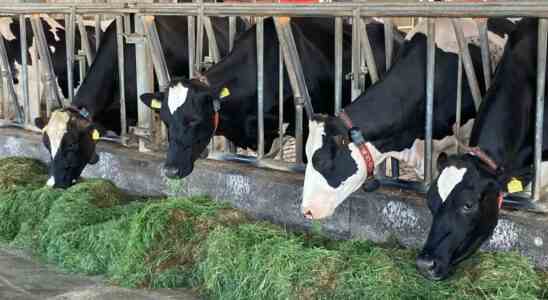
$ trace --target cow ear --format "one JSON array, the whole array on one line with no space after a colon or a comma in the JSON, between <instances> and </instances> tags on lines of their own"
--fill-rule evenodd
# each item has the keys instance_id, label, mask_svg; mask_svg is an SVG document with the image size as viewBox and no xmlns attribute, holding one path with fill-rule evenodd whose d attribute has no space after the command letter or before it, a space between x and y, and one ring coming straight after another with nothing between
<instances>
[{"instance_id":1,"label":"cow ear","mask_svg":"<svg viewBox=\"0 0 548 300\"><path fill-rule=\"evenodd\" d=\"M39 118L35 118L34 123L35 121L35 126L39 128L40 129L46 128L45 127L47 123L47 121L46 119L42 117L37 117Z\"/></svg>"},{"instance_id":2,"label":"cow ear","mask_svg":"<svg viewBox=\"0 0 548 300\"><path fill-rule=\"evenodd\" d=\"M441 152L438 156L437 161L437 167L439 172L440 172L447 166L448 162L448 157L446 153L445 152Z\"/></svg>"},{"instance_id":3,"label":"cow ear","mask_svg":"<svg viewBox=\"0 0 548 300\"><path fill-rule=\"evenodd\" d=\"M165 95L162 91L157 93L146 93L141 95L140 98L142 102L150 108L155 111L159 111L162 107Z\"/></svg>"}]
</instances>

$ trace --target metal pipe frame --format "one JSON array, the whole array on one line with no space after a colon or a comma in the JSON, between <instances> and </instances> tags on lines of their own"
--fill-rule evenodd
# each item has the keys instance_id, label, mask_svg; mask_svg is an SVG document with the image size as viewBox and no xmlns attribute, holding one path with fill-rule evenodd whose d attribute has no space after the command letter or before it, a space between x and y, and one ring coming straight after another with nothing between
<instances>
[{"instance_id":1,"label":"metal pipe frame","mask_svg":"<svg viewBox=\"0 0 548 300\"><path fill-rule=\"evenodd\" d=\"M49 116L53 107L56 103L59 107L63 107L63 103L59 97L55 75L50 51L46 41L44 31L39 15L35 14L31 16L31 23L35 38L36 36L37 46L41 62L43 62L45 66L45 70L43 70L43 80L46 86L46 99L47 116Z\"/></svg>"},{"instance_id":2,"label":"metal pipe frame","mask_svg":"<svg viewBox=\"0 0 548 300\"><path fill-rule=\"evenodd\" d=\"M488 35L487 20L483 20L478 23L478 28L479 32L480 42L482 61L483 74L485 83L485 88L486 90L490 87L491 83L491 75L492 73L491 68L490 53L489 48Z\"/></svg>"},{"instance_id":3,"label":"metal pipe frame","mask_svg":"<svg viewBox=\"0 0 548 300\"><path fill-rule=\"evenodd\" d=\"M88 67L91 67L92 62L93 64L94 56L89 41L87 32L85 26L84 21L82 16L78 16L77 18L78 22L77 21L81 39L81 47L84 51L86 56Z\"/></svg>"},{"instance_id":4,"label":"metal pipe frame","mask_svg":"<svg viewBox=\"0 0 548 300\"><path fill-rule=\"evenodd\" d=\"M68 14L74 8L76 14L109 14L113 15L134 13L148 15L199 15L202 6L204 15L215 16L236 16L240 15L257 16L302 16L351 17L356 8L361 8L359 16L366 17L445 17L449 18L472 17L535 17L544 18L548 17L548 2L539 0L537 1L503 1L470 3L448 2L390 3L324 3L315 5L307 4L285 4L273 3L269 4L217 3L112 3L99 4L79 3L58 4L12 3L0 4L0 15L13 15L33 13L42 14Z\"/></svg>"},{"instance_id":5,"label":"metal pipe frame","mask_svg":"<svg viewBox=\"0 0 548 300\"><path fill-rule=\"evenodd\" d=\"M12 106L16 114L16 119L18 123L24 123L25 119L25 116L17 98L17 95L15 91L12 74L7 53L3 36L0 36L0 50L1 70L3 81L3 86L7 91L8 96L11 100ZM5 117L9 111L4 111ZM4 108L8 107L5 104Z\"/></svg>"},{"instance_id":6,"label":"metal pipe frame","mask_svg":"<svg viewBox=\"0 0 548 300\"><path fill-rule=\"evenodd\" d=\"M95 38L96 48L96 52L99 51L101 39L102 30L101 27L102 16L101 15L97 15L96 17L95 15L95 25L94 23L95 31Z\"/></svg>"},{"instance_id":7,"label":"metal pipe frame","mask_svg":"<svg viewBox=\"0 0 548 300\"><path fill-rule=\"evenodd\" d=\"M362 46L363 54L369 75L372 83L376 83L379 79L379 75L371 45L366 28L366 22L362 19L360 22L361 29L360 40Z\"/></svg>"},{"instance_id":8,"label":"metal pipe frame","mask_svg":"<svg viewBox=\"0 0 548 300\"><path fill-rule=\"evenodd\" d=\"M203 20L204 28L205 28L208 39L208 44L210 51L209 55L212 56L214 63L216 63L220 61L221 57L217 42L217 40L213 28L210 17L204 17Z\"/></svg>"},{"instance_id":9,"label":"metal pipe frame","mask_svg":"<svg viewBox=\"0 0 548 300\"><path fill-rule=\"evenodd\" d=\"M284 63L283 50L280 44L278 48L279 70L279 74L278 79L279 83L278 92L278 105L279 109L278 114L278 134L280 141L280 159L283 160L284 153L283 152L283 145L284 127L283 129L284 121L284 117L283 119L284 111Z\"/></svg>"},{"instance_id":10,"label":"metal pipe frame","mask_svg":"<svg viewBox=\"0 0 548 300\"><path fill-rule=\"evenodd\" d=\"M456 101L456 129L454 133L457 138L456 144L456 148L457 154L460 146L459 141L461 137L460 134L460 129L462 121L462 92L463 72L463 68L462 57L459 53L458 60L457 88Z\"/></svg>"},{"instance_id":11,"label":"metal pipe frame","mask_svg":"<svg viewBox=\"0 0 548 300\"><path fill-rule=\"evenodd\" d=\"M204 16L202 12L197 16L196 29L196 47L195 52L196 50L195 61L195 70L196 72L200 72L202 67L203 55L203 38L204 34L203 25L203 20ZM201 11L203 12L203 6Z\"/></svg>"},{"instance_id":12,"label":"metal pipe frame","mask_svg":"<svg viewBox=\"0 0 548 300\"><path fill-rule=\"evenodd\" d=\"M73 101L74 95L74 76L73 72L75 48L75 39L74 14L65 15L65 28L66 52L67 72L68 94L68 98L70 103L74 102Z\"/></svg>"},{"instance_id":13,"label":"metal pipe frame","mask_svg":"<svg viewBox=\"0 0 548 300\"><path fill-rule=\"evenodd\" d=\"M459 48L460 55L462 56L462 60L464 68L468 81L470 89L475 105L476 111L478 111L482 98L476 74L475 72L468 45L465 40L463 31L461 26L457 22L456 20L451 20Z\"/></svg>"},{"instance_id":14,"label":"metal pipe frame","mask_svg":"<svg viewBox=\"0 0 548 300\"><path fill-rule=\"evenodd\" d=\"M384 31L385 43L386 67L386 71L387 71L391 68L393 53L393 47L394 41L393 37L394 31L394 26L392 21L390 18L386 18L385 20L384 18Z\"/></svg>"},{"instance_id":15,"label":"metal pipe frame","mask_svg":"<svg viewBox=\"0 0 548 300\"><path fill-rule=\"evenodd\" d=\"M261 159L264 155L265 150L264 145L264 78L264 21L263 17L258 17L256 20L256 30L257 64L257 86L258 128L258 149L257 151L258 159Z\"/></svg>"},{"instance_id":16,"label":"metal pipe frame","mask_svg":"<svg viewBox=\"0 0 548 300\"><path fill-rule=\"evenodd\" d=\"M343 46L343 21L341 17L337 17L335 20L335 92L334 99L335 101L334 112L337 116L342 109L342 74L343 70L342 66Z\"/></svg>"},{"instance_id":17,"label":"metal pipe frame","mask_svg":"<svg viewBox=\"0 0 548 300\"><path fill-rule=\"evenodd\" d=\"M116 16L116 21L117 41L117 53L118 57L117 61L118 65L119 82L120 106L121 138L122 144L127 145L127 127L126 104L125 81L125 59L124 26L124 18L121 16Z\"/></svg>"},{"instance_id":18,"label":"metal pipe frame","mask_svg":"<svg viewBox=\"0 0 548 300\"><path fill-rule=\"evenodd\" d=\"M360 84L361 56L361 48L360 37L361 33L360 26L361 19L359 16L359 9L354 11L352 22L352 54L351 77L351 101L355 100L361 95L362 91L362 86L364 86Z\"/></svg>"},{"instance_id":19,"label":"metal pipe frame","mask_svg":"<svg viewBox=\"0 0 548 300\"><path fill-rule=\"evenodd\" d=\"M21 73L21 80L20 84L22 95L22 101L24 105L24 110L25 120L24 120L26 124L30 124L34 118L31 114L29 90L28 79L28 52L26 23L26 19L25 15L19 15L20 31L20 35L21 57L21 66L22 64Z\"/></svg>"},{"instance_id":20,"label":"metal pipe frame","mask_svg":"<svg viewBox=\"0 0 548 300\"><path fill-rule=\"evenodd\" d=\"M195 17L193 16L189 16L187 17L188 29L188 42L189 72L189 78L193 78L195 73L195 65L196 67L195 58L195 47L196 43L195 28Z\"/></svg>"},{"instance_id":21,"label":"metal pipe frame","mask_svg":"<svg viewBox=\"0 0 548 300\"><path fill-rule=\"evenodd\" d=\"M543 136L544 114L545 89L546 81L546 72L548 40L548 19L540 19L539 22L538 34L537 75L536 115L535 130L535 150L534 155L535 177L533 187L533 199L536 201L540 200L542 177L542 170L541 166L542 160L542 152Z\"/></svg>"},{"instance_id":22,"label":"metal pipe frame","mask_svg":"<svg viewBox=\"0 0 548 300\"><path fill-rule=\"evenodd\" d=\"M435 52L436 48L435 43L436 28L435 23L435 19L431 18L427 20L427 73L426 92L427 96L426 109L426 114L425 118L426 122L425 127L425 168L424 172L425 176L425 184L430 185L432 178L432 158L433 150L432 152L433 124L434 84L435 76Z\"/></svg>"},{"instance_id":23,"label":"metal pipe frame","mask_svg":"<svg viewBox=\"0 0 548 300\"><path fill-rule=\"evenodd\" d=\"M171 80L166 61L164 53L157 30L154 17L152 16L143 17L143 21L145 28L145 33L150 51L155 72L157 76L159 87L162 92L166 91L169 85Z\"/></svg>"}]
</instances>

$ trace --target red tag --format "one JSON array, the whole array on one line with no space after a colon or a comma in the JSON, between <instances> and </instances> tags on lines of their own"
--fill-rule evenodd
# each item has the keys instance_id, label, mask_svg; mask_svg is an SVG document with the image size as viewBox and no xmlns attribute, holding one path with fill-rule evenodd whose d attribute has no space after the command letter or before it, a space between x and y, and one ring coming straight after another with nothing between
<instances>
[{"instance_id":1,"label":"red tag","mask_svg":"<svg viewBox=\"0 0 548 300\"><path fill-rule=\"evenodd\" d=\"M499 211L502 207L503 201L503 194L504 193L500 192L498 198L497 197Z\"/></svg>"}]
</instances>

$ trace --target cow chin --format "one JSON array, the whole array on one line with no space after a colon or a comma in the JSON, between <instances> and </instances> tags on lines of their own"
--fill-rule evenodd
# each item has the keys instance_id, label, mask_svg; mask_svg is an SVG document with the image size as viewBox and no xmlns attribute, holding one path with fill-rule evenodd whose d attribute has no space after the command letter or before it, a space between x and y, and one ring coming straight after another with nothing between
<instances>
[{"instance_id":1,"label":"cow chin","mask_svg":"<svg viewBox=\"0 0 548 300\"><path fill-rule=\"evenodd\" d=\"M319 194L311 195L308 201L304 198L303 204L301 209L303 214L307 219L311 219L316 220L328 218L334 214L335 210L339 204L336 200L337 198L334 193L317 193Z\"/></svg>"}]
</instances>

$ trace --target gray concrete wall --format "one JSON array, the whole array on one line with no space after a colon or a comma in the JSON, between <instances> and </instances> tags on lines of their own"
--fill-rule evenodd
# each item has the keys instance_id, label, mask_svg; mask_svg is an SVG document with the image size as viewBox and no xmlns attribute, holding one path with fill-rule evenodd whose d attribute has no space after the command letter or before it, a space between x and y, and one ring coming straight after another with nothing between
<instances>
[{"instance_id":1,"label":"gray concrete wall","mask_svg":"<svg viewBox=\"0 0 548 300\"><path fill-rule=\"evenodd\" d=\"M101 157L100 162L93 166L88 166L84 172L85 177L99 177L112 180L120 187L135 193L150 195L208 195L217 200L226 201L260 219L264 219L295 229L308 229L312 226L311 222L303 218L299 210L303 179L302 175L275 171L267 171L239 164L205 160L199 161L192 175L181 181L169 181L161 174L162 155L146 155L111 144L101 143L98 150ZM416 194L394 190L383 189L374 193L357 192L338 208L334 216L321 223L322 231L332 237L344 239L356 238L373 240L377 242L396 241L407 247L420 248L426 237L431 221L431 217L422 197ZM548 268L548 236L547 225L548 217L536 214L504 211L492 239L483 246L484 250L517 251L533 259L536 265L543 268ZM40 136L17 129L0 129L0 157L9 156L29 156L48 161L48 154L41 144Z\"/></svg>"}]
</instances>

